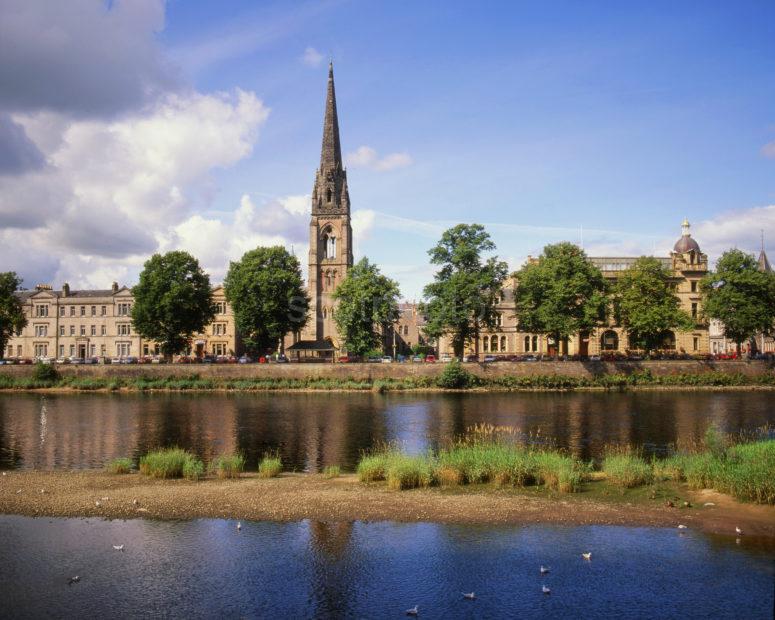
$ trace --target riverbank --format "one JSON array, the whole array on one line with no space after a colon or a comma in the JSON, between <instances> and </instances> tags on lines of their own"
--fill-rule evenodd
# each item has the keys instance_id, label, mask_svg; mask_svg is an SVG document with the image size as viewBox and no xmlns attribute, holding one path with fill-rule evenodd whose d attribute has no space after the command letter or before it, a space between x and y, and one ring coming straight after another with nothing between
<instances>
[{"instance_id":1,"label":"riverbank","mask_svg":"<svg viewBox=\"0 0 775 620\"><path fill-rule=\"evenodd\" d=\"M685 484L669 483L623 492L599 481L589 483L585 492L564 495L541 489L497 489L485 484L449 489L438 488L391 491L383 484L361 485L354 474L328 479L318 474L282 474L279 478L264 479L248 472L233 480L210 479L198 482L150 479L139 474L115 475L92 471L11 471L0 477L0 513L33 516L173 519L212 518L283 521L311 520L326 521L372 521L431 522L466 524L584 524L677 527L680 523L697 530L734 536L736 525L748 536L775 537L775 507L740 503L714 491L691 491ZM692 507L682 507L686 500ZM666 506L668 499L675 507Z\"/></svg>"}]
</instances>

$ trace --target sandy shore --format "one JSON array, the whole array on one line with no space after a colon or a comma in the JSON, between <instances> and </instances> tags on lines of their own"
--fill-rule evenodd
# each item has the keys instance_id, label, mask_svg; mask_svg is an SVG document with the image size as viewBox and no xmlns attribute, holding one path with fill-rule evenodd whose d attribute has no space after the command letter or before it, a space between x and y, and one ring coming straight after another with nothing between
<instances>
[{"instance_id":1,"label":"sandy shore","mask_svg":"<svg viewBox=\"0 0 775 620\"><path fill-rule=\"evenodd\" d=\"M359 483L353 474L329 480L314 474L286 474L274 479L260 479L254 474L245 474L238 480L152 480L138 474L113 475L92 471L59 472L11 471L0 477L0 513L36 516L179 519L199 518L232 518L248 520L292 521L306 519L325 521L382 520L409 522L426 521L467 524L525 524L546 523L572 525L591 524L675 527L680 523L703 531L733 535L735 526L741 527L747 535L775 537L775 507L739 503L728 497L710 491L690 492L682 488L680 497L691 500L692 508L666 507L663 500L650 500L642 495L631 498L617 494L606 497L593 493L553 494L540 490L499 490L484 486L390 492L384 485L366 485Z\"/></svg>"}]
</instances>

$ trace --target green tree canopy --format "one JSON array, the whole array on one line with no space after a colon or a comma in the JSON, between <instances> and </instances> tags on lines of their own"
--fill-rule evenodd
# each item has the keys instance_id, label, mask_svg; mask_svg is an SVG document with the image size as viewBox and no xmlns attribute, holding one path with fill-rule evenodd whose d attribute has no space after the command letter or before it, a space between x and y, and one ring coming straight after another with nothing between
<instances>
[{"instance_id":1,"label":"green tree canopy","mask_svg":"<svg viewBox=\"0 0 775 620\"><path fill-rule=\"evenodd\" d=\"M691 330L695 324L691 317L680 308L680 300L675 293L670 273L655 257L639 257L628 270L624 270L614 286L614 311L616 320L627 332L631 342L649 351L659 349L668 331L676 329Z\"/></svg>"},{"instance_id":2,"label":"green tree canopy","mask_svg":"<svg viewBox=\"0 0 775 620\"><path fill-rule=\"evenodd\" d=\"M333 296L338 303L334 311L334 319L347 352L354 355L364 355L373 349L381 347L382 330L398 319L398 306L399 288L396 282L382 274L376 265L370 264L367 258L363 258L348 271L346 276L336 289Z\"/></svg>"},{"instance_id":3,"label":"green tree canopy","mask_svg":"<svg viewBox=\"0 0 775 620\"><path fill-rule=\"evenodd\" d=\"M715 271L708 274L700 281L700 288L703 298L703 314L709 318L717 319L723 322L726 336L736 343L739 353L742 342L760 332L771 333L775 322L775 273L759 271L755 258L735 248L724 253L717 261Z\"/></svg>"},{"instance_id":4,"label":"green tree canopy","mask_svg":"<svg viewBox=\"0 0 775 620\"><path fill-rule=\"evenodd\" d=\"M298 259L280 246L256 248L245 253L239 261L231 262L224 284L226 297L234 312L236 326L247 349L262 355L275 350L279 342L288 332L301 330L305 325L310 301L305 289Z\"/></svg>"},{"instance_id":5,"label":"green tree canopy","mask_svg":"<svg viewBox=\"0 0 775 620\"><path fill-rule=\"evenodd\" d=\"M484 327L495 327L496 309L508 269L507 264L493 257L483 261L482 253L493 251L495 247L484 227L478 224L460 224L444 232L438 244L429 251L431 263L441 267L435 275L434 282L424 288L425 301L421 306L421 310L427 317L425 332L430 338L438 338L446 334L451 336L455 356L461 356L467 343L473 340L477 351L479 332Z\"/></svg>"},{"instance_id":6,"label":"green tree canopy","mask_svg":"<svg viewBox=\"0 0 775 620\"><path fill-rule=\"evenodd\" d=\"M515 306L519 329L522 331L543 334L553 338L558 343L581 331L591 330L604 321L607 307L607 285L601 271L589 261L581 248L568 241L546 246L537 261L525 264L516 274Z\"/></svg>"},{"instance_id":7,"label":"green tree canopy","mask_svg":"<svg viewBox=\"0 0 775 620\"><path fill-rule=\"evenodd\" d=\"M165 254L155 254L145 263L137 285L133 288L134 304L131 311L134 328L142 337L159 343L162 353L167 356L182 352L188 347L193 334L201 332L214 319L216 308L213 300L209 277L201 268L196 258L183 251L173 251Z\"/></svg>"},{"instance_id":8,"label":"green tree canopy","mask_svg":"<svg viewBox=\"0 0 775 620\"><path fill-rule=\"evenodd\" d=\"M21 280L15 272L2 272L0 275L0 360L4 357L7 343L12 336L26 326L27 321L24 315L22 303L15 294L21 284Z\"/></svg>"}]
</instances>

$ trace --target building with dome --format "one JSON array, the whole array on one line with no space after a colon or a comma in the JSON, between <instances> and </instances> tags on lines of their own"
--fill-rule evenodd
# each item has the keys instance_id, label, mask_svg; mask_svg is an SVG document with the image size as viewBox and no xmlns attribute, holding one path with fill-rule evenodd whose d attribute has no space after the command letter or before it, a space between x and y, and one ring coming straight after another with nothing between
<instances>
[{"instance_id":1,"label":"building with dome","mask_svg":"<svg viewBox=\"0 0 775 620\"><path fill-rule=\"evenodd\" d=\"M620 353L637 348L630 343L626 331L614 323L573 337L566 343L555 343L542 334L526 333L518 330L514 304L514 291L515 283L512 279L503 290L496 327L481 334L478 348L480 354L507 355L574 355L587 356ZM708 271L708 260L697 241L691 235L689 221L683 220L681 237L677 240L668 256L656 258L670 271L683 310L696 319L695 328L687 332L666 332L662 349L679 353L702 355L710 352L709 325L701 319L701 302L699 281ZM590 261L600 269L606 279L613 282L640 257L620 257L589 257ZM451 340L443 337L439 343L440 355L453 353ZM473 353L473 344L466 352Z\"/></svg>"}]
</instances>

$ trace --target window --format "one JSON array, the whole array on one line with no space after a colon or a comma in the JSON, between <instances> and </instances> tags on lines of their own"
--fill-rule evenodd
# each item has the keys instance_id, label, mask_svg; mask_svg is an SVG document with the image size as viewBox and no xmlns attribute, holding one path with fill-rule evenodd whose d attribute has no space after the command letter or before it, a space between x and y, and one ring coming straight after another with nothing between
<instances>
[{"instance_id":1,"label":"window","mask_svg":"<svg viewBox=\"0 0 775 620\"><path fill-rule=\"evenodd\" d=\"M106 334L106 326L104 325L102 325L100 334L101 336L105 336Z\"/></svg>"},{"instance_id":2,"label":"window","mask_svg":"<svg viewBox=\"0 0 775 620\"><path fill-rule=\"evenodd\" d=\"M224 343L214 343L212 347L212 351L213 355L226 355L226 344Z\"/></svg>"},{"instance_id":3,"label":"window","mask_svg":"<svg viewBox=\"0 0 775 620\"><path fill-rule=\"evenodd\" d=\"M534 335L532 338L532 343L533 351L538 351L538 336Z\"/></svg>"},{"instance_id":4,"label":"window","mask_svg":"<svg viewBox=\"0 0 775 620\"><path fill-rule=\"evenodd\" d=\"M86 334L86 326L84 325L80 325L80 336L85 336Z\"/></svg>"},{"instance_id":5,"label":"window","mask_svg":"<svg viewBox=\"0 0 775 620\"><path fill-rule=\"evenodd\" d=\"M122 323L124 324L119 324L117 325L118 331L118 335L124 335L122 336L130 335L130 324L126 323Z\"/></svg>"},{"instance_id":6,"label":"window","mask_svg":"<svg viewBox=\"0 0 775 620\"><path fill-rule=\"evenodd\" d=\"M500 349L503 353L507 350L507 340L506 336L501 336L500 341Z\"/></svg>"},{"instance_id":7,"label":"window","mask_svg":"<svg viewBox=\"0 0 775 620\"><path fill-rule=\"evenodd\" d=\"M34 326L34 335L37 337L47 337L47 325L45 324L38 324Z\"/></svg>"},{"instance_id":8,"label":"window","mask_svg":"<svg viewBox=\"0 0 775 620\"><path fill-rule=\"evenodd\" d=\"M106 345L102 344L100 348L100 355L104 357L106 354Z\"/></svg>"},{"instance_id":9,"label":"window","mask_svg":"<svg viewBox=\"0 0 775 620\"><path fill-rule=\"evenodd\" d=\"M121 357L122 356L130 356L131 344L132 343L122 342L117 344L117 355Z\"/></svg>"},{"instance_id":10,"label":"window","mask_svg":"<svg viewBox=\"0 0 775 620\"><path fill-rule=\"evenodd\" d=\"M322 239L324 247L324 258L328 259L332 259L336 257L336 237L329 233L325 233Z\"/></svg>"},{"instance_id":11,"label":"window","mask_svg":"<svg viewBox=\"0 0 775 620\"><path fill-rule=\"evenodd\" d=\"M92 344L90 346L90 355L91 357L95 357L96 353L96 345Z\"/></svg>"},{"instance_id":12,"label":"window","mask_svg":"<svg viewBox=\"0 0 775 620\"><path fill-rule=\"evenodd\" d=\"M213 325L213 335L225 335L226 333L226 324L224 323L216 323L214 324Z\"/></svg>"},{"instance_id":13,"label":"window","mask_svg":"<svg viewBox=\"0 0 775 620\"><path fill-rule=\"evenodd\" d=\"M35 306L35 316L38 317L47 317L48 315L48 305L40 305L40 304Z\"/></svg>"},{"instance_id":14,"label":"window","mask_svg":"<svg viewBox=\"0 0 775 620\"><path fill-rule=\"evenodd\" d=\"M332 198L332 191L330 187L329 189L328 187L326 196L327 196L326 202L330 203Z\"/></svg>"},{"instance_id":15,"label":"window","mask_svg":"<svg viewBox=\"0 0 775 620\"><path fill-rule=\"evenodd\" d=\"M698 281L694 280L690 282L691 292L697 292L697 282Z\"/></svg>"},{"instance_id":16,"label":"window","mask_svg":"<svg viewBox=\"0 0 775 620\"><path fill-rule=\"evenodd\" d=\"M65 336L65 327L64 325L60 325L59 334L61 336Z\"/></svg>"},{"instance_id":17,"label":"window","mask_svg":"<svg viewBox=\"0 0 775 620\"><path fill-rule=\"evenodd\" d=\"M529 336L525 336L524 339L524 349L526 352L530 351L530 338Z\"/></svg>"},{"instance_id":18,"label":"window","mask_svg":"<svg viewBox=\"0 0 775 620\"><path fill-rule=\"evenodd\" d=\"M92 336L96 336L96 325L91 325L90 331L90 335Z\"/></svg>"},{"instance_id":19,"label":"window","mask_svg":"<svg viewBox=\"0 0 775 620\"><path fill-rule=\"evenodd\" d=\"M34 345L35 357L47 357L47 344L43 343L39 343Z\"/></svg>"},{"instance_id":20,"label":"window","mask_svg":"<svg viewBox=\"0 0 775 620\"><path fill-rule=\"evenodd\" d=\"M96 316L96 306L91 306L91 316Z\"/></svg>"},{"instance_id":21,"label":"window","mask_svg":"<svg viewBox=\"0 0 775 620\"><path fill-rule=\"evenodd\" d=\"M503 318L501 313L498 313L495 317L495 324L497 327L501 327L502 325L502 318Z\"/></svg>"},{"instance_id":22,"label":"window","mask_svg":"<svg viewBox=\"0 0 775 620\"><path fill-rule=\"evenodd\" d=\"M691 312L692 318L697 318L698 310L698 305L696 302L691 304Z\"/></svg>"},{"instance_id":23,"label":"window","mask_svg":"<svg viewBox=\"0 0 775 620\"><path fill-rule=\"evenodd\" d=\"M323 308L323 312L322 312L324 320L325 319L327 319L327 309L325 308Z\"/></svg>"},{"instance_id":24,"label":"window","mask_svg":"<svg viewBox=\"0 0 775 620\"><path fill-rule=\"evenodd\" d=\"M84 306L80 306L80 316L85 316L86 314L86 307Z\"/></svg>"},{"instance_id":25,"label":"window","mask_svg":"<svg viewBox=\"0 0 775 620\"><path fill-rule=\"evenodd\" d=\"M70 325L70 331L69 329L70 336L75 336L75 327L74 325Z\"/></svg>"},{"instance_id":26,"label":"window","mask_svg":"<svg viewBox=\"0 0 775 620\"><path fill-rule=\"evenodd\" d=\"M694 351L698 351L699 349L699 338L698 336L694 336L693 339L693 349Z\"/></svg>"},{"instance_id":27,"label":"window","mask_svg":"<svg viewBox=\"0 0 775 620\"><path fill-rule=\"evenodd\" d=\"M13 346L11 345L8 346L8 352L7 354L10 358L13 354Z\"/></svg>"},{"instance_id":28,"label":"window","mask_svg":"<svg viewBox=\"0 0 775 620\"><path fill-rule=\"evenodd\" d=\"M484 352L489 352L489 339L486 335L483 339L482 343L482 347Z\"/></svg>"},{"instance_id":29,"label":"window","mask_svg":"<svg viewBox=\"0 0 775 620\"><path fill-rule=\"evenodd\" d=\"M102 307L101 305L101 316L105 316L107 312L106 311L107 307L103 305Z\"/></svg>"},{"instance_id":30,"label":"window","mask_svg":"<svg viewBox=\"0 0 775 620\"><path fill-rule=\"evenodd\" d=\"M59 347L59 357L62 358L64 357L64 353L65 349L64 345L60 344Z\"/></svg>"},{"instance_id":31,"label":"window","mask_svg":"<svg viewBox=\"0 0 775 620\"><path fill-rule=\"evenodd\" d=\"M127 316L130 314L130 310L131 306L129 303L119 303L118 306L118 315L121 316Z\"/></svg>"},{"instance_id":32,"label":"window","mask_svg":"<svg viewBox=\"0 0 775 620\"><path fill-rule=\"evenodd\" d=\"M76 316L75 315L75 306L70 306L70 310L69 315L72 317Z\"/></svg>"},{"instance_id":33,"label":"window","mask_svg":"<svg viewBox=\"0 0 775 620\"><path fill-rule=\"evenodd\" d=\"M65 306L60 306L59 311L59 315L60 317L64 317L65 315Z\"/></svg>"},{"instance_id":34,"label":"window","mask_svg":"<svg viewBox=\"0 0 775 620\"><path fill-rule=\"evenodd\" d=\"M217 307L216 313L219 314L225 314L226 312L226 303L224 302L216 302L216 309Z\"/></svg>"}]
</instances>

